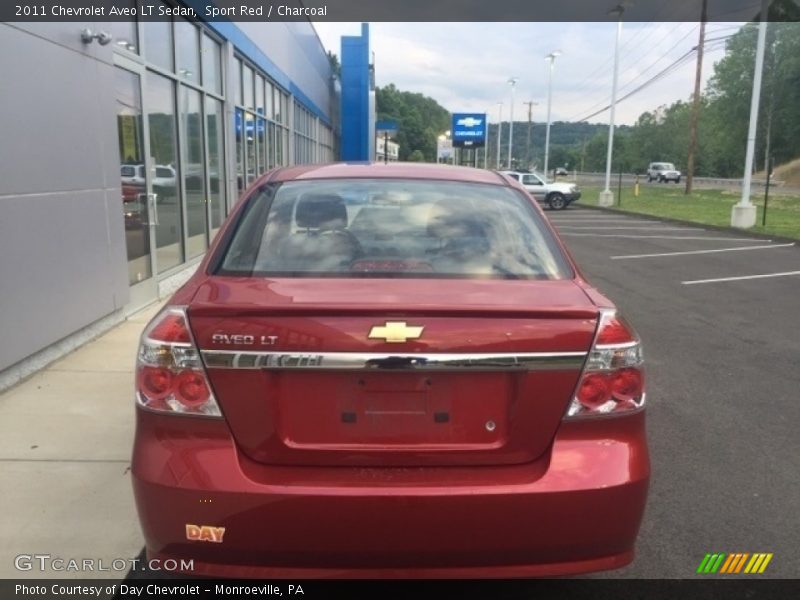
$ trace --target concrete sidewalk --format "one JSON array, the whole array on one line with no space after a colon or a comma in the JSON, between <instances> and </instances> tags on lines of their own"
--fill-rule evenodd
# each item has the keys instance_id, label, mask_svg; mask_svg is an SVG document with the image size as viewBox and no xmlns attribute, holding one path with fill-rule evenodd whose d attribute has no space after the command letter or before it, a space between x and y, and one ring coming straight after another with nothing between
<instances>
[{"instance_id":1,"label":"concrete sidewalk","mask_svg":"<svg viewBox=\"0 0 800 600\"><path fill-rule=\"evenodd\" d=\"M66 560L101 559L108 569L114 559L129 559L138 556L143 545L133 500L129 471L134 425L133 374L138 338L144 326L162 305L157 303L135 315L105 334L15 386L0 394L0 529L4 542L0 548L0 578L78 578L105 577L122 579L128 571L39 571L37 561L31 570L21 572L15 568L15 556L41 554Z\"/></svg>"}]
</instances>

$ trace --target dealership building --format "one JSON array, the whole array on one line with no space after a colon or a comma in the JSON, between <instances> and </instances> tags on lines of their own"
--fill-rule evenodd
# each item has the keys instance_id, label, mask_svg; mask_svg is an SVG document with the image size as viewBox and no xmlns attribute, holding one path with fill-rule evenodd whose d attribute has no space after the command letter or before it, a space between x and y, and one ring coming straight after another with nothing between
<instances>
[{"instance_id":1,"label":"dealership building","mask_svg":"<svg viewBox=\"0 0 800 600\"><path fill-rule=\"evenodd\" d=\"M170 21L126 22L32 22L0 23L0 132L0 297L0 389L8 386L121 321L139 309L169 295L191 275L242 191L264 172L277 166L338 160L369 160L374 154L374 79L367 25L356 36L342 37L341 74L335 72L311 22L196 22L177 17Z\"/></svg>"}]
</instances>

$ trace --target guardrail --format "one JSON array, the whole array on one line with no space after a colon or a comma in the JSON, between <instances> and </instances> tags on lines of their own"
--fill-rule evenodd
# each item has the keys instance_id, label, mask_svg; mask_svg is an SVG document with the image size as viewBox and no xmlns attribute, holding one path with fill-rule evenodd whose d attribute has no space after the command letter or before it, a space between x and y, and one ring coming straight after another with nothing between
<instances>
[{"instance_id":1,"label":"guardrail","mask_svg":"<svg viewBox=\"0 0 800 600\"><path fill-rule=\"evenodd\" d=\"M693 181L694 185L701 187L712 188L736 188L741 189L743 183L743 179L705 177L694 176ZM591 172L571 172L569 177L564 177L558 179L563 180L575 180L578 184L593 183L605 183L605 173ZM622 180L623 184L632 184L635 182L636 174L632 173L622 173ZM766 185L766 180L762 179L752 179L752 186L764 188ZM772 179L769 186L779 188L784 186L785 182ZM612 184L612 188L618 184L620 173L612 173L611 180ZM647 176L643 174L639 174L639 180L640 184L648 184ZM681 183L686 180L682 176ZM655 186L655 181L651 183Z\"/></svg>"}]
</instances>

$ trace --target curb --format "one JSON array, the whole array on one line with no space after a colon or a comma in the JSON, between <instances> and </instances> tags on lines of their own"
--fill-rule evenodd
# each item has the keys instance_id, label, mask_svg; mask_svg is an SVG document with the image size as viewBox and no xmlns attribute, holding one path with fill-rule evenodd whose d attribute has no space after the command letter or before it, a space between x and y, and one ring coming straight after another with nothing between
<instances>
[{"instance_id":1,"label":"curb","mask_svg":"<svg viewBox=\"0 0 800 600\"><path fill-rule=\"evenodd\" d=\"M640 212L626 211L619 208L594 206L577 203L572 206L601 212L605 212L629 216L638 216L645 217L669 223L698 226L716 231L735 234L756 239L777 241L780 242L793 242L800 246L800 238L794 238L757 232L753 232L748 230L709 224L667 217L658 216Z\"/></svg>"}]
</instances>

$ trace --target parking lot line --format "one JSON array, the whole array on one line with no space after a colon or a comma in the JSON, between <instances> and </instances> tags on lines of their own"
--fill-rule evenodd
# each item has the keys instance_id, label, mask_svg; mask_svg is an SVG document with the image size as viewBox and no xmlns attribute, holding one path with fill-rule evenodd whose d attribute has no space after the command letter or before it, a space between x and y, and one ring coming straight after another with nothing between
<instances>
[{"instance_id":1,"label":"parking lot line","mask_svg":"<svg viewBox=\"0 0 800 600\"><path fill-rule=\"evenodd\" d=\"M680 283L684 285L690 285L708 283L724 282L745 280L791 276L796 275L800 275L800 271L792 271L788 272L742 276L697 280L684 281Z\"/></svg>"},{"instance_id":2,"label":"parking lot line","mask_svg":"<svg viewBox=\"0 0 800 600\"><path fill-rule=\"evenodd\" d=\"M603 225L589 226L579 225L581 226L565 225L559 225L559 227L563 229L582 230L595 230L599 229L604 230L638 230L661 231L705 231L705 229L696 227L642 226L607 226Z\"/></svg>"},{"instance_id":3,"label":"parking lot line","mask_svg":"<svg viewBox=\"0 0 800 600\"><path fill-rule=\"evenodd\" d=\"M620 260L659 257L715 253L734 251L753 250L780 248L794 246L795 242L783 244L775 244L756 246L715 249L685 251L661 253L630 255L619 255L609 257L613 260Z\"/></svg>"},{"instance_id":4,"label":"parking lot line","mask_svg":"<svg viewBox=\"0 0 800 600\"><path fill-rule=\"evenodd\" d=\"M708 237L706 236L682 236L660 235L642 235L620 234L601 234L572 232L567 231L559 233L562 236L585 237L627 238L628 239L665 239L688 240L718 241L741 242L746 242L755 243L764 241L771 242L771 240L762 240L751 238Z\"/></svg>"}]
</instances>

